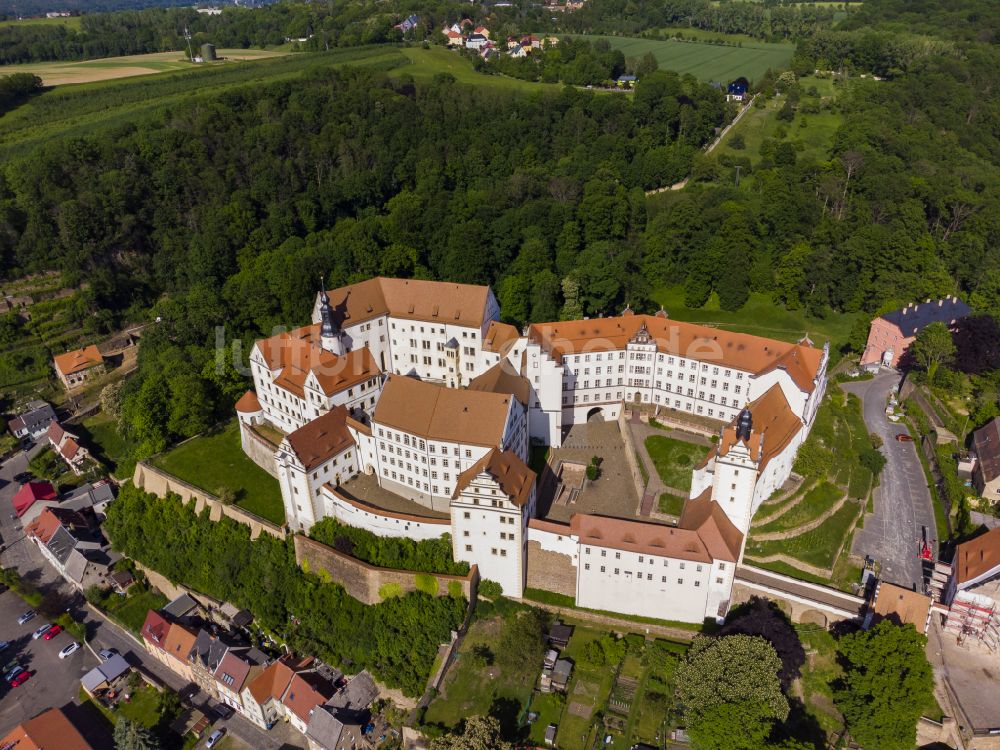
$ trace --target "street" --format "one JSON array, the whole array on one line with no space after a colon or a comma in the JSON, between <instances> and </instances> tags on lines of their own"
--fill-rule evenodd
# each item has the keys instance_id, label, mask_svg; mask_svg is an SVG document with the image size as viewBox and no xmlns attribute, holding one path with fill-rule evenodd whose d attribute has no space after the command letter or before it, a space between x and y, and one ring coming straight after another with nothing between
<instances>
[{"instance_id":1,"label":"street","mask_svg":"<svg viewBox=\"0 0 1000 750\"><path fill-rule=\"evenodd\" d=\"M108 648L116 649L129 663L142 669L170 688L191 697L186 701L208 714L215 701L148 654L136 638L87 605L82 595L47 564L34 543L25 539L19 523L11 518L12 510L11 499L20 487L12 478L27 469L28 457L20 452L0 466L0 528L6 548L0 557L3 568L17 568L23 578L44 593L57 592L62 595L74 619L86 623L87 646L65 662L59 672L50 663L46 647L51 647L54 653L69 642L65 633L58 636L56 643L41 641L31 643L26 649L32 654L32 670L39 669L40 674L59 674L59 689L42 689L53 683L41 679L36 687L32 687L39 675L35 675L23 686L12 691L6 685L0 686L0 737L21 721L52 707L63 706L76 699L84 660L88 668L96 665L95 651ZM225 721L216 719L212 729L225 727L228 735L240 745L257 750L290 750L307 747L306 739L284 722L280 722L267 733L237 713ZM29 608L12 592L6 592L0 599L0 640L18 636L18 640L8 649L12 657L23 649L21 629L30 643L30 633L45 620L40 615L22 628L16 625L17 614ZM6 664L7 651L0 654L0 663ZM18 693L13 701L10 696L11 692Z\"/></svg>"},{"instance_id":2,"label":"street","mask_svg":"<svg viewBox=\"0 0 1000 750\"><path fill-rule=\"evenodd\" d=\"M937 536L931 496L917 453L919 446L914 442L898 442L896 434L910 434L905 425L891 422L884 412L890 392L899 384L899 373L884 371L871 380L842 384L844 390L862 398L864 420L869 431L878 435L883 441L883 453L888 460L874 494L874 515L866 518L864 527L855 533L852 552L859 556L870 555L882 565L881 575L886 580L908 588L914 586L923 591L922 566L918 554L922 528L926 527L929 540Z\"/></svg>"}]
</instances>

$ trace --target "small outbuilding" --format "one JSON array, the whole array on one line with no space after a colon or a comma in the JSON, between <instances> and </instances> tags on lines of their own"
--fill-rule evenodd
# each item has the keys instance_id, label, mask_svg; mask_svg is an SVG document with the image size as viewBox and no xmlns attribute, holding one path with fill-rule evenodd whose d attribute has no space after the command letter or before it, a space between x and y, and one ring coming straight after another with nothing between
<instances>
[{"instance_id":1,"label":"small outbuilding","mask_svg":"<svg viewBox=\"0 0 1000 750\"><path fill-rule=\"evenodd\" d=\"M115 653L111 658L95 667L81 678L81 685L92 698L97 691L113 687L116 682L130 671L131 667L121 655Z\"/></svg>"}]
</instances>

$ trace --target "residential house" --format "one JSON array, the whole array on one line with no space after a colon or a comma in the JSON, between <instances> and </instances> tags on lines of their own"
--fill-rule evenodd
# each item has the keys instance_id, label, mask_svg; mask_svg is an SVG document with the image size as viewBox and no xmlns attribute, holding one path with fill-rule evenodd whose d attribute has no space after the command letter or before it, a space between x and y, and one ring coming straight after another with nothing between
<instances>
[{"instance_id":1,"label":"residential house","mask_svg":"<svg viewBox=\"0 0 1000 750\"><path fill-rule=\"evenodd\" d=\"M189 657L197 638L196 631L182 624L175 622L170 627L164 641L163 650L166 656L166 664L177 674L190 681L194 681L194 672Z\"/></svg>"},{"instance_id":2,"label":"residential house","mask_svg":"<svg viewBox=\"0 0 1000 750\"><path fill-rule=\"evenodd\" d=\"M490 32L486 27L482 26L476 26L473 33L481 35L488 39L490 38Z\"/></svg>"},{"instance_id":3,"label":"residential house","mask_svg":"<svg viewBox=\"0 0 1000 750\"><path fill-rule=\"evenodd\" d=\"M54 358L54 368L60 380L67 389L72 389L81 385L91 378L104 372L104 360L97 346L91 345L84 348L67 352Z\"/></svg>"},{"instance_id":4,"label":"residential house","mask_svg":"<svg viewBox=\"0 0 1000 750\"><path fill-rule=\"evenodd\" d=\"M88 483L81 485L65 495L60 501L60 507L81 511L90 510L99 518L105 515L107 507L115 498L113 485L108 480L100 480L93 483Z\"/></svg>"},{"instance_id":5,"label":"residential house","mask_svg":"<svg viewBox=\"0 0 1000 750\"><path fill-rule=\"evenodd\" d=\"M976 463L973 472L973 483L980 495L994 504L1000 502L1000 417L997 417L975 432L973 438L973 446L976 456Z\"/></svg>"},{"instance_id":6,"label":"residential house","mask_svg":"<svg viewBox=\"0 0 1000 750\"><path fill-rule=\"evenodd\" d=\"M254 678L246 683L241 694L241 701L244 708L244 715L261 728L270 729L277 720L285 716L285 709L282 701L295 674L307 668L312 659L298 660L290 656L285 656L269 665Z\"/></svg>"},{"instance_id":7,"label":"residential house","mask_svg":"<svg viewBox=\"0 0 1000 750\"><path fill-rule=\"evenodd\" d=\"M468 49L472 49L478 51L482 49L489 41L487 37L481 34L473 33L468 36L465 42L465 47Z\"/></svg>"},{"instance_id":8,"label":"residential house","mask_svg":"<svg viewBox=\"0 0 1000 750\"><path fill-rule=\"evenodd\" d=\"M443 32L447 39L448 46L461 46L464 42L464 37L462 33L451 28L444 31Z\"/></svg>"},{"instance_id":9,"label":"residential house","mask_svg":"<svg viewBox=\"0 0 1000 750\"><path fill-rule=\"evenodd\" d=\"M1000 614L997 609L1000 604L1000 526L957 546L952 563L947 587L944 596L944 603L950 607L945 626L946 630L956 635L960 642L967 642L983 646L994 654L1000 649Z\"/></svg>"},{"instance_id":10,"label":"residential house","mask_svg":"<svg viewBox=\"0 0 1000 750\"><path fill-rule=\"evenodd\" d=\"M194 682L205 692L210 695L216 700L220 699L215 675L225 656L236 644L232 642L223 635L219 635L203 627L198 630L194 643L188 656Z\"/></svg>"},{"instance_id":11,"label":"residential house","mask_svg":"<svg viewBox=\"0 0 1000 750\"><path fill-rule=\"evenodd\" d=\"M876 318L872 321L866 346L859 363L866 369L877 370L881 367L896 368L919 332L932 323L942 323L952 329L959 320L971 314L971 308L956 297L950 295L943 299L934 300L928 299L923 303L911 303L906 306Z\"/></svg>"},{"instance_id":12,"label":"residential house","mask_svg":"<svg viewBox=\"0 0 1000 750\"><path fill-rule=\"evenodd\" d=\"M524 58L528 56L528 53L524 47L519 44L521 43L516 43L511 47L510 47L507 54L513 58Z\"/></svg>"},{"instance_id":13,"label":"residential house","mask_svg":"<svg viewBox=\"0 0 1000 750\"><path fill-rule=\"evenodd\" d=\"M172 668L164 650L167 636L172 624L160 613L154 610L149 610L140 632L143 643L148 653L165 665Z\"/></svg>"},{"instance_id":14,"label":"residential house","mask_svg":"<svg viewBox=\"0 0 1000 750\"><path fill-rule=\"evenodd\" d=\"M12 750L81 750L94 750L94 746L89 743L60 708L50 708L34 717L17 725L0 739L0 748Z\"/></svg>"},{"instance_id":15,"label":"residential house","mask_svg":"<svg viewBox=\"0 0 1000 750\"><path fill-rule=\"evenodd\" d=\"M542 39L533 35L526 35L521 38L520 41L521 46L533 50L542 48Z\"/></svg>"},{"instance_id":16,"label":"residential house","mask_svg":"<svg viewBox=\"0 0 1000 750\"><path fill-rule=\"evenodd\" d=\"M305 734L311 717L316 709L334 695L334 686L315 671L305 671L296 674L292 677L287 690L281 701L285 709L286 718L298 732Z\"/></svg>"},{"instance_id":17,"label":"residential house","mask_svg":"<svg viewBox=\"0 0 1000 750\"><path fill-rule=\"evenodd\" d=\"M629 89L633 88L638 78L634 75L619 75L616 80L616 85L620 88Z\"/></svg>"},{"instance_id":18,"label":"residential house","mask_svg":"<svg viewBox=\"0 0 1000 750\"><path fill-rule=\"evenodd\" d=\"M47 402L40 400L36 400L28 403L25 408L14 418L9 421L8 428L15 438L36 440L45 435L50 423L56 419L55 412Z\"/></svg>"},{"instance_id":19,"label":"residential house","mask_svg":"<svg viewBox=\"0 0 1000 750\"><path fill-rule=\"evenodd\" d=\"M91 698L99 691L114 687L116 683L130 673L131 667L121 655L115 654L92 669L81 678L81 685Z\"/></svg>"},{"instance_id":20,"label":"residential house","mask_svg":"<svg viewBox=\"0 0 1000 750\"><path fill-rule=\"evenodd\" d=\"M135 582L134 576L130 572L123 570L113 572L108 576L108 580L115 592L122 596L126 595L128 591Z\"/></svg>"},{"instance_id":21,"label":"residential house","mask_svg":"<svg viewBox=\"0 0 1000 750\"><path fill-rule=\"evenodd\" d=\"M107 553L107 543L93 527L90 521L81 513L61 507L45 507L34 520L25 526L25 535L37 545L45 558L61 575L82 591L92 585L105 585L107 576L118 555L113 558Z\"/></svg>"},{"instance_id":22,"label":"residential house","mask_svg":"<svg viewBox=\"0 0 1000 750\"><path fill-rule=\"evenodd\" d=\"M216 684L215 691L221 701L240 713L245 714L245 709L242 697L245 686L263 672L268 663L267 656L255 648L247 649L229 649L223 657L214 675Z\"/></svg>"},{"instance_id":23,"label":"residential house","mask_svg":"<svg viewBox=\"0 0 1000 750\"><path fill-rule=\"evenodd\" d=\"M401 22L393 27L399 30L404 34L416 28L419 22L419 17L413 13Z\"/></svg>"},{"instance_id":24,"label":"residential house","mask_svg":"<svg viewBox=\"0 0 1000 750\"><path fill-rule=\"evenodd\" d=\"M46 435L48 441L54 450L67 464L74 474L81 475L89 458L89 452L80 445L78 436L65 430L56 420L49 425Z\"/></svg>"},{"instance_id":25,"label":"residential house","mask_svg":"<svg viewBox=\"0 0 1000 750\"><path fill-rule=\"evenodd\" d=\"M13 509L18 518L22 518L36 502L56 501L57 494L51 483L44 481L30 481L21 486L12 498Z\"/></svg>"},{"instance_id":26,"label":"residential house","mask_svg":"<svg viewBox=\"0 0 1000 750\"><path fill-rule=\"evenodd\" d=\"M310 717L305 733L311 750L357 750L366 749L372 746L371 741L361 732L371 719L370 706L378 696L378 690L369 674L365 670L354 677L329 700L314 710Z\"/></svg>"}]
</instances>

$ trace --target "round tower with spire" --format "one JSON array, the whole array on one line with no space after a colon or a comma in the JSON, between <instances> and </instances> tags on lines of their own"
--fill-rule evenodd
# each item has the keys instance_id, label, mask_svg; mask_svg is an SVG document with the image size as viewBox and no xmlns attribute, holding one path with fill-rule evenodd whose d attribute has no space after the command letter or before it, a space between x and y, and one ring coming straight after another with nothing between
<instances>
[{"instance_id":1,"label":"round tower with spire","mask_svg":"<svg viewBox=\"0 0 1000 750\"><path fill-rule=\"evenodd\" d=\"M344 354L344 349L340 330L334 321L328 295L322 277L321 278L320 315L320 343L322 348L338 356Z\"/></svg>"}]
</instances>

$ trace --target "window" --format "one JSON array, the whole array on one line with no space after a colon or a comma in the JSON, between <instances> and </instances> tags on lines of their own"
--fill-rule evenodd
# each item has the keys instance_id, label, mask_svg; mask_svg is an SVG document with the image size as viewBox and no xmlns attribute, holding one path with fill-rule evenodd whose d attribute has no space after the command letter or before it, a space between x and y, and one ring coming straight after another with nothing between
<instances>
[{"instance_id":1,"label":"window","mask_svg":"<svg viewBox=\"0 0 1000 750\"><path fill-rule=\"evenodd\" d=\"M591 564L587 563L585 565L585 570L589 570L590 569L590 565Z\"/></svg>"},{"instance_id":2,"label":"window","mask_svg":"<svg viewBox=\"0 0 1000 750\"><path fill-rule=\"evenodd\" d=\"M725 580L721 577L717 577L716 579L716 583L719 584L723 584L723 580Z\"/></svg>"},{"instance_id":3,"label":"window","mask_svg":"<svg viewBox=\"0 0 1000 750\"><path fill-rule=\"evenodd\" d=\"M470 519L470 512L466 511L463 515L464 519Z\"/></svg>"},{"instance_id":4,"label":"window","mask_svg":"<svg viewBox=\"0 0 1000 750\"><path fill-rule=\"evenodd\" d=\"M683 579L678 577L677 582L679 585L683 585Z\"/></svg>"},{"instance_id":5,"label":"window","mask_svg":"<svg viewBox=\"0 0 1000 750\"><path fill-rule=\"evenodd\" d=\"M600 568L600 572L603 573L606 571L605 566L601 566Z\"/></svg>"},{"instance_id":6,"label":"window","mask_svg":"<svg viewBox=\"0 0 1000 750\"><path fill-rule=\"evenodd\" d=\"M467 552L471 552L472 550L472 545L468 544L466 545L465 546L465 551Z\"/></svg>"},{"instance_id":7,"label":"window","mask_svg":"<svg viewBox=\"0 0 1000 750\"><path fill-rule=\"evenodd\" d=\"M700 587L700 581L696 580L694 583L695 588L696 587Z\"/></svg>"},{"instance_id":8,"label":"window","mask_svg":"<svg viewBox=\"0 0 1000 750\"><path fill-rule=\"evenodd\" d=\"M614 570L614 574L617 575L619 575L620 572L618 568L615 568Z\"/></svg>"}]
</instances>

